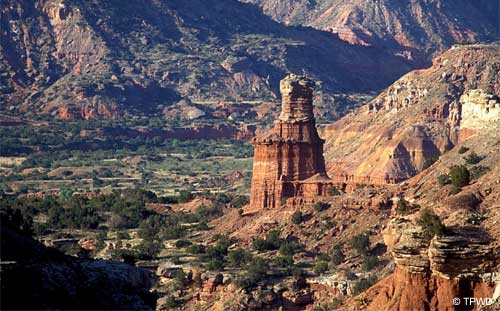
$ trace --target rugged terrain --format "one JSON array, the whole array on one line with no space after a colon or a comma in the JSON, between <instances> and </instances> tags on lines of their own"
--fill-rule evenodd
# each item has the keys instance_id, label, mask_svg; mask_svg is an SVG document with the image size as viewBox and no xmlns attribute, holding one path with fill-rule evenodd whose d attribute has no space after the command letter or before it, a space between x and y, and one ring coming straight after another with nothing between
<instances>
[{"instance_id":1,"label":"rugged terrain","mask_svg":"<svg viewBox=\"0 0 500 311\"><path fill-rule=\"evenodd\" d=\"M498 101L497 97L500 92L500 78L498 74L500 67L500 47L496 45L456 46L436 58L430 68L411 72L400 79L367 104L333 124L324 128L323 135L326 140L325 155L330 176L337 181L353 183L396 183L411 177L430 165L442 154L474 133L479 135L486 129L498 126ZM462 102L470 99L461 96L473 89L482 89L474 94L476 105L469 105ZM481 116L481 108L489 112Z\"/></svg>"},{"instance_id":2,"label":"rugged terrain","mask_svg":"<svg viewBox=\"0 0 500 311\"><path fill-rule=\"evenodd\" d=\"M360 0L351 1L333 0L320 1L308 0L242 0L259 5L265 13L277 20L289 25L305 25L334 33L341 39L355 45L384 47L393 52L403 55L416 64L423 64L428 63L435 52L446 50L454 44L459 43L474 43L486 40L499 40L499 4L495 1L465 1L442 0L428 1L422 0L406 2L387 0L368 1Z\"/></svg>"},{"instance_id":3,"label":"rugged terrain","mask_svg":"<svg viewBox=\"0 0 500 311\"><path fill-rule=\"evenodd\" d=\"M117 118L126 115L160 115L164 109L184 99L202 104L223 101L272 101L278 94L278 80L287 72L306 72L322 82L320 97L330 102L334 93L370 92L384 87L412 68L403 57L395 56L379 48L352 46L330 33L303 27L289 27L276 22L260 12L257 7L231 0L217 1L179 1L127 2L110 2L69 0L37 1L11 0L1 2L2 39L0 47L1 107L3 111L54 116L63 119Z\"/></svg>"}]
</instances>

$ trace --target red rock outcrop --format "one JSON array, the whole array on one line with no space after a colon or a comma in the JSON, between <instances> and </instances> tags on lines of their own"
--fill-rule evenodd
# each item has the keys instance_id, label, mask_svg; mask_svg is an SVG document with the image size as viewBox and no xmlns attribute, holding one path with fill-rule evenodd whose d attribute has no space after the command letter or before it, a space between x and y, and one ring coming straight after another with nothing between
<instances>
[{"instance_id":1,"label":"red rock outcrop","mask_svg":"<svg viewBox=\"0 0 500 311\"><path fill-rule=\"evenodd\" d=\"M328 184L331 183L326 174L323 153L324 140L319 137L316 129L312 102L314 82L306 77L290 74L280 82L280 90L282 94L282 108L281 113L272 130L254 138L253 143L255 147L254 156L253 173L251 197L251 206L261 208L272 208L281 206L286 198L297 196L311 196L326 195Z\"/></svg>"}]
</instances>

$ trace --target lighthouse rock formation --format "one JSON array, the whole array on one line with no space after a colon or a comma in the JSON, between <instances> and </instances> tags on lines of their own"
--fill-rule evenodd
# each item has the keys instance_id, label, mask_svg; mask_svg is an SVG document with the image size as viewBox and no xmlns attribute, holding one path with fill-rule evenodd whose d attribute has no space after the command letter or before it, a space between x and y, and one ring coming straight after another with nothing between
<instances>
[{"instance_id":1,"label":"lighthouse rock formation","mask_svg":"<svg viewBox=\"0 0 500 311\"><path fill-rule=\"evenodd\" d=\"M323 155L323 148L324 140L320 138L316 129L312 101L315 82L304 76L290 74L280 82L280 91L282 95L282 107L279 119L275 121L273 129L253 139L254 153L253 173L251 197L251 205L256 208L273 208L278 207L286 203L287 198L312 198L326 195L328 189L331 185L331 180L327 177Z\"/></svg>"}]
</instances>

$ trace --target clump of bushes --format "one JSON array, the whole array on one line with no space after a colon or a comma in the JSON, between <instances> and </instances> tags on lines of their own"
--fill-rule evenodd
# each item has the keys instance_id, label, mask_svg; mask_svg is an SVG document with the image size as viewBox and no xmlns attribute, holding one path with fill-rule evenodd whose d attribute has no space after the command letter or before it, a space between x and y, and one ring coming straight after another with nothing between
<instances>
[{"instance_id":1,"label":"clump of bushes","mask_svg":"<svg viewBox=\"0 0 500 311\"><path fill-rule=\"evenodd\" d=\"M459 154L463 154L467 152L468 150L469 152L469 148L465 146L461 146L458 151Z\"/></svg>"},{"instance_id":2,"label":"clump of bushes","mask_svg":"<svg viewBox=\"0 0 500 311\"><path fill-rule=\"evenodd\" d=\"M326 273L329 269L329 265L328 262L324 261L319 261L314 265L313 270L316 274L322 274Z\"/></svg>"},{"instance_id":3,"label":"clump of bushes","mask_svg":"<svg viewBox=\"0 0 500 311\"><path fill-rule=\"evenodd\" d=\"M468 185L470 181L470 173L468 169L463 165L455 165L450 169L449 174L451 182L455 191L453 192L459 192L461 188L462 187Z\"/></svg>"},{"instance_id":4,"label":"clump of bushes","mask_svg":"<svg viewBox=\"0 0 500 311\"><path fill-rule=\"evenodd\" d=\"M446 228L437 215L430 209L426 207L422 212L417 222L422 228L425 236L431 238L434 236L442 236L445 232Z\"/></svg>"},{"instance_id":5,"label":"clump of bushes","mask_svg":"<svg viewBox=\"0 0 500 311\"><path fill-rule=\"evenodd\" d=\"M360 234L353 237L350 242L350 247L351 247L360 255L365 255L367 254L370 243L369 238L367 234Z\"/></svg>"},{"instance_id":6,"label":"clump of bushes","mask_svg":"<svg viewBox=\"0 0 500 311\"><path fill-rule=\"evenodd\" d=\"M296 211L292 214L291 221L292 223L296 225L299 225L303 220L303 213L300 211Z\"/></svg>"},{"instance_id":7,"label":"clump of bushes","mask_svg":"<svg viewBox=\"0 0 500 311\"><path fill-rule=\"evenodd\" d=\"M369 271L376 267L379 261L377 257L375 256L368 256L363 259L362 267L364 271Z\"/></svg>"},{"instance_id":8,"label":"clump of bushes","mask_svg":"<svg viewBox=\"0 0 500 311\"><path fill-rule=\"evenodd\" d=\"M442 187L447 184L451 184L451 180L449 175L447 174L440 174L437 180L439 185Z\"/></svg>"},{"instance_id":9,"label":"clump of bushes","mask_svg":"<svg viewBox=\"0 0 500 311\"><path fill-rule=\"evenodd\" d=\"M353 295L356 295L364 291L369 288L377 282L377 278L375 276L371 276L367 278L362 278L355 283L353 287Z\"/></svg>"},{"instance_id":10,"label":"clump of bushes","mask_svg":"<svg viewBox=\"0 0 500 311\"><path fill-rule=\"evenodd\" d=\"M330 254L331 260L334 265L338 265L342 263L345 259L345 255L343 252L342 248L342 244L336 244L332 249Z\"/></svg>"},{"instance_id":11,"label":"clump of bushes","mask_svg":"<svg viewBox=\"0 0 500 311\"><path fill-rule=\"evenodd\" d=\"M270 230L267 235L265 239L259 238L254 239L252 244L254 248L258 251L275 250L279 249L283 241L279 236L279 230L274 229L276 230Z\"/></svg>"},{"instance_id":12,"label":"clump of bushes","mask_svg":"<svg viewBox=\"0 0 500 311\"><path fill-rule=\"evenodd\" d=\"M269 269L269 265L266 260L259 257L256 257L246 265L246 271L237 281L237 285L242 288L247 290L254 287L258 285L258 283L266 279L267 272Z\"/></svg>"},{"instance_id":13,"label":"clump of bushes","mask_svg":"<svg viewBox=\"0 0 500 311\"><path fill-rule=\"evenodd\" d=\"M187 247L193 244L188 240L181 239L177 241L176 242L175 244L176 248L182 248Z\"/></svg>"},{"instance_id":14,"label":"clump of bushes","mask_svg":"<svg viewBox=\"0 0 500 311\"><path fill-rule=\"evenodd\" d=\"M483 158L483 157L478 155L476 152L472 151L469 155L464 157L464 159L467 164L471 164L471 165L479 163Z\"/></svg>"},{"instance_id":15,"label":"clump of bushes","mask_svg":"<svg viewBox=\"0 0 500 311\"><path fill-rule=\"evenodd\" d=\"M323 202L318 202L314 204L314 210L317 212L321 212L326 210L330 208L330 204Z\"/></svg>"},{"instance_id":16,"label":"clump of bushes","mask_svg":"<svg viewBox=\"0 0 500 311\"><path fill-rule=\"evenodd\" d=\"M407 215L410 214L415 211L421 208L420 207L418 204L411 204L406 200L403 198L402 198L398 201L396 210L399 214L403 215Z\"/></svg>"}]
</instances>

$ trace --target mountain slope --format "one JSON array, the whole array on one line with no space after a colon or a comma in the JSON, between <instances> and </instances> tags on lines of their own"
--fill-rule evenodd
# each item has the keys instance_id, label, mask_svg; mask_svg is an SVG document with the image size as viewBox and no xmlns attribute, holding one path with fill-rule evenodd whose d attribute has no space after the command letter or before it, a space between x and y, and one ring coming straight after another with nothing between
<instances>
[{"instance_id":1,"label":"mountain slope","mask_svg":"<svg viewBox=\"0 0 500 311\"><path fill-rule=\"evenodd\" d=\"M431 164L440 155L474 133L481 133L484 128L498 127L498 97L496 107L493 99L500 94L500 45L474 45L453 48L434 60L434 65L427 69L414 71L401 78L366 105L324 129L323 136L326 140L325 149L325 159L330 162L330 176L341 182L382 184L399 182L413 176ZM473 97L477 97L477 103L465 106L461 95L473 89L480 89ZM490 120L486 119L488 115L497 117ZM489 107L488 100L493 106Z\"/></svg>"},{"instance_id":2,"label":"mountain slope","mask_svg":"<svg viewBox=\"0 0 500 311\"><path fill-rule=\"evenodd\" d=\"M299 24L311 26L318 29L334 32L342 39L353 44L372 45L388 48L396 53L402 53L419 64L428 61L434 52L444 50L456 43L472 43L487 40L498 40L500 35L498 27L499 23L499 2L484 0L480 1L426 0L403 1L385 0L370 1L358 0L351 1L333 0L320 1L304 0L244 0L260 6L264 12L279 21L288 24Z\"/></svg>"},{"instance_id":3,"label":"mountain slope","mask_svg":"<svg viewBox=\"0 0 500 311\"><path fill-rule=\"evenodd\" d=\"M351 46L328 33L308 28L283 26L264 15L254 6L231 0L157 1L91 1L69 0L36 1L10 0L2 2L2 37L0 51L1 107L8 110L60 116L64 118L108 118L126 114L156 114L165 106L186 98L197 101L230 100L268 100L276 97L279 79L288 71L305 71L321 80L324 94L336 92L366 92L380 89L411 68L403 58L391 55L377 48Z\"/></svg>"}]
</instances>

